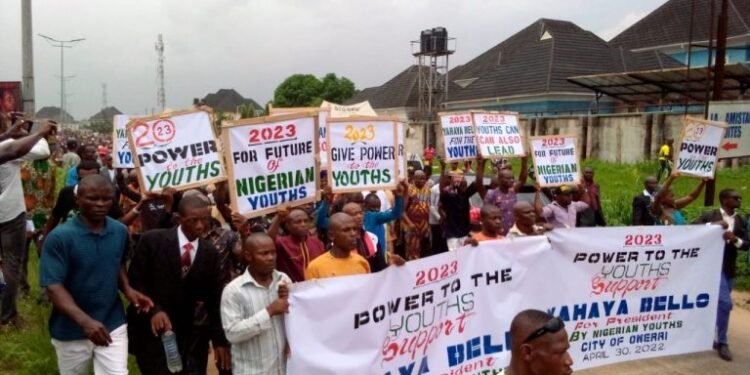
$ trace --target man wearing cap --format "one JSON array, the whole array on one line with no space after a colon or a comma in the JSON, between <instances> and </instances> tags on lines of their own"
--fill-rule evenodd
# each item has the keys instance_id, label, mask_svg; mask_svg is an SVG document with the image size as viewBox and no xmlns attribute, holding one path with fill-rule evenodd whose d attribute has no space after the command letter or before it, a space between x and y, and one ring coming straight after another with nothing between
<instances>
[{"instance_id":1,"label":"man wearing cap","mask_svg":"<svg viewBox=\"0 0 750 375\"><path fill-rule=\"evenodd\" d=\"M581 201L573 201L572 197L575 187L568 185L560 186L554 189L554 201L543 208L540 193L541 188L538 183L534 185L536 189L534 203L535 210L537 214L545 219L555 228L572 228L576 226L576 219L578 213L587 209L590 207L590 199L584 186L577 187L582 191L581 197Z\"/></svg>"}]
</instances>

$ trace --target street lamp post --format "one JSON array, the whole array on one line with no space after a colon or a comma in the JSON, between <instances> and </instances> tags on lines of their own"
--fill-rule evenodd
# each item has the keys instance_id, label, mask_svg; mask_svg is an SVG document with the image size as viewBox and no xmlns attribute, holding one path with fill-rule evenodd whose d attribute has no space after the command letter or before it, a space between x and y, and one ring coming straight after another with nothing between
<instances>
[{"instance_id":1,"label":"street lamp post","mask_svg":"<svg viewBox=\"0 0 750 375\"><path fill-rule=\"evenodd\" d=\"M46 39L53 47L60 48L60 108L59 123L62 124L63 122L64 104L65 92L65 88L64 63L64 48L72 48L74 43L86 40L85 38L81 38L70 40L58 40L48 36L41 34L37 34Z\"/></svg>"}]
</instances>

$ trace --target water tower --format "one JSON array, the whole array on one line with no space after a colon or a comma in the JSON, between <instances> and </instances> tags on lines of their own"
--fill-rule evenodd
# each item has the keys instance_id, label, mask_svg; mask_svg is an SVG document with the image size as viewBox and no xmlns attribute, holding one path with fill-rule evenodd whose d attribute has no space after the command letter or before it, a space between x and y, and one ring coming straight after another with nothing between
<instances>
[{"instance_id":1,"label":"water tower","mask_svg":"<svg viewBox=\"0 0 750 375\"><path fill-rule=\"evenodd\" d=\"M455 52L455 38L449 38L447 29L443 27L436 27L431 29L423 30L420 35L420 39L411 42L413 56L417 57L418 75L418 107L417 122L422 124L424 131L425 146L436 144L436 140L434 128L438 122L437 113L447 99L449 79L448 75L449 67L449 56Z\"/></svg>"}]
</instances>

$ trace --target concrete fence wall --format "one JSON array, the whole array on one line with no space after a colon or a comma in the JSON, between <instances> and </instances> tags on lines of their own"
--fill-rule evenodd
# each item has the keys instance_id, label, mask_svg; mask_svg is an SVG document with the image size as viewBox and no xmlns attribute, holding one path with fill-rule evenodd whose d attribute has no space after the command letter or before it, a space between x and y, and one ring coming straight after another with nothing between
<instances>
[{"instance_id":1,"label":"concrete fence wall","mask_svg":"<svg viewBox=\"0 0 750 375\"><path fill-rule=\"evenodd\" d=\"M664 140L672 138L677 142L680 134L683 114L667 113L633 113L631 114L550 117L521 119L521 125L527 135L574 135L578 137L583 158L591 158L613 162L632 163L656 159L659 148Z\"/></svg>"}]
</instances>

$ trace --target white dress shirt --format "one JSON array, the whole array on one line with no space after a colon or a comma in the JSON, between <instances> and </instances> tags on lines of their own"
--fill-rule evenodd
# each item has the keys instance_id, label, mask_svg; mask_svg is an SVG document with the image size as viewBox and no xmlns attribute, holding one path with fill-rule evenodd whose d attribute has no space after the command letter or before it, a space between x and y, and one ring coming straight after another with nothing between
<instances>
[{"instance_id":1,"label":"white dress shirt","mask_svg":"<svg viewBox=\"0 0 750 375\"><path fill-rule=\"evenodd\" d=\"M221 305L221 320L226 337L231 344L232 371L234 375L284 375L286 371L286 360L285 356L286 342L284 320L282 315L270 316L266 307L278 298L278 287L280 283L292 284L291 279L284 273L274 270L271 283L268 288L257 283L247 269L243 274L237 277L226 286L222 294Z\"/></svg>"},{"instance_id":2,"label":"white dress shirt","mask_svg":"<svg viewBox=\"0 0 750 375\"><path fill-rule=\"evenodd\" d=\"M429 220L429 225L440 225L439 201L440 203L440 184L436 183L430 189L430 197Z\"/></svg>"},{"instance_id":3,"label":"white dress shirt","mask_svg":"<svg viewBox=\"0 0 750 375\"><path fill-rule=\"evenodd\" d=\"M723 221L727 223L728 227L728 229L726 230L732 231L734 230L735 222L735 218L737 214L735 210L735 214L729 215L723 208L719 208L722 216ZM734 243L735 247L739 248L741 247L743 243L742 239L737 238L737 242Z\"/></svg>"},{"instance_id":4,"label":"white dress shirt","mask_svg":"<svg viewBox=\"0 0 750 375\"><path fill-rule=\"evenodd\" d=\"M184 233L183 233L181 225L177 228L178 237L178 241L180 249L180 256L181 258L186 250L185 245L189 243L193 246L190 253L191 261L191 265L194 261L198 250L199 240L198 236L194 241L189 241Z\"/></svg>"}]
</instances>

